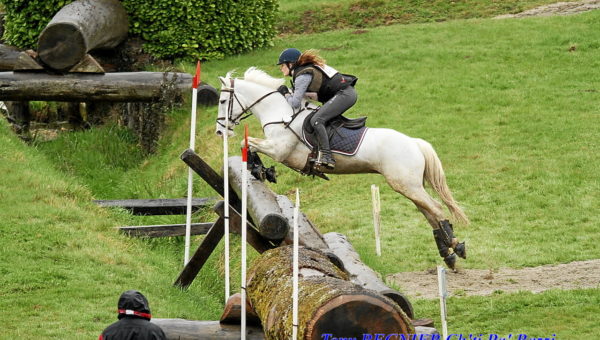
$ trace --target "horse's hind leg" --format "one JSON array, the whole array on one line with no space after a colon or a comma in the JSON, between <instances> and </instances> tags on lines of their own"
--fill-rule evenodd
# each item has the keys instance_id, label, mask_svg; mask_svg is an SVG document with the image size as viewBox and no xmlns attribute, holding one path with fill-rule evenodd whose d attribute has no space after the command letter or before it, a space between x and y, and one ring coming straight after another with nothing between
<instances>
[{"instance_id":1,"label":"horse's hind leg","mask_svg":"<svg viewBox=\"0 0 600 340\"><path fill-rule=\"evenodd\" d=\"M464 242L460 243L454 235L452 226L444 216L442 205L431 197L425 190L422 185L416 183L413 185L399 185L399 182L388 179L388 183L398 192L410 199L424 215L432 227L435 241L440 255L448 267L454 270L457 257L457 255L466 259L466 251Z\"/></svg>"}]
</instances>

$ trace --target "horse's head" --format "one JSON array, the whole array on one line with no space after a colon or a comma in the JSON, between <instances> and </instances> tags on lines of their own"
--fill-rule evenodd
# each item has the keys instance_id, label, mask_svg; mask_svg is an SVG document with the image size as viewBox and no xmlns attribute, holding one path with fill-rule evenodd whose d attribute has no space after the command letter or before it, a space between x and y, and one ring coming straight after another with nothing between
<instances>
[{"instance_id":1,"label":"horse's head","mask_svg":"<svg viewBox=\"0 0 600 340\"><path fill-rule=\"evenodd\" d=\"M219 77L222 84L219 101L217 122L216 127L216 134L222 137L226 131L229 137L234 135L233 127L253 113L256 107L265 99L272 94L278 94L274 89L283 84L284 80L271 77L263 71L251 66L244 74L244 79L239 79L233 78L230 71L225 77Z\"/></svg>"}]
</instances>

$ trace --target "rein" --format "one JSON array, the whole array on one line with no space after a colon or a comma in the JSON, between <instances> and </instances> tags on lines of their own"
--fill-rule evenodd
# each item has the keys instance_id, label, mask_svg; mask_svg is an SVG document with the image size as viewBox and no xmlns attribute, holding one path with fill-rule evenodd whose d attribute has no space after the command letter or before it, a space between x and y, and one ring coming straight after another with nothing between
<instances>
[{"instance_id":1,"label":"rein","mask_svg":"<svg viewBox=\"0 0 600 340\"><path fill-rule=\"evenodd\" d=\"M235 92L234 87L234 78L230 79L231 83L231 87L226 89L222 89L221 91L230 93L229 97L228 106L228 117L218 117L217 122L221 127L225 128L226 126L219 121L227 119L235 125L239 125L241 121L251 116L252 112L250 111L253 107L272 94L279 93L278 91L273 91L266 94L261 97L249 106L245 108L239 99ZM233 98L243 110L240 113L236 118L232 118L233 114ZM227 129L233 131L233 127L227 126ZM268 122L265 126L269 124Z\"/></svg>"}]
</instances>

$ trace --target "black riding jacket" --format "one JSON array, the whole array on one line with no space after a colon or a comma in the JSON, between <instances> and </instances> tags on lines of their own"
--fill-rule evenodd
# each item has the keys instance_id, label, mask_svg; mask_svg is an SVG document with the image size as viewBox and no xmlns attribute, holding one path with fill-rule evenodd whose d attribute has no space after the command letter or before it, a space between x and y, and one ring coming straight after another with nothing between
<instances>
[{"instance_id":1,"label":"black riding jacket","mask_svg":"<svg viewBox=\"0 0 600 340\"><path fill-rule=\"evenodd\" d=\"M329 74L321 67L314 64L305 64L294 68L293 71L292 83L295 82L296 77L303 74L312 74L312 79L307 91L310 92L316 92L319 102L324 103L333 97L337 92L350 86L354 86L357 80L357 78L351 75L342 74L329 67Z\"/></svg>"}]
</instances>

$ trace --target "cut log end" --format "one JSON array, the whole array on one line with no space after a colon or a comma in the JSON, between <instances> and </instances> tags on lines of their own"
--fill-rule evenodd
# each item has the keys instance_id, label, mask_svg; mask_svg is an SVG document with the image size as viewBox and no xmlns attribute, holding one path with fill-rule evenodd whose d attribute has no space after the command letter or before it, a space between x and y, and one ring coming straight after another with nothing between
<instances>
[{"instance_id":1,"label":"cut log end","mask_svg":"<svg viewBox=\"0 0 600 340\"><path fill-rule=\"evenodd\" d=\"M260 234L266 238L272 240L280 240L284 239L287 235L289 230L289 224L286 218L279 214L268 214L264 216L260 223L259 230Z\"/></svg>"},{"instance_id":2,"label":"cut log end","mask_svg":"<svg viewBox=\"0 0 600 340\"><path fill-rule=\"evenodd\" d=\"M39 38L38 45L39 57L43 63L56 70L65 70L70 68L79 63L83 58L87 51L87 44L81 30L73 24L69 23L58 23L45 28Z\"/></svg>"},{"instance_id":3,"label":"cut log end","mask_svg":"<svg viewBox=\"0 0 600 340\"><path fill-rule=\"evenodd\" d=\"M329 301L319 309L307 327L307 331L305 335L305 339L322 339L323 334L331 334L331 337L338 338L347 337L345 338L361 337L365 334L409 334L409 327L399 313L387 303L377 298L367 295L341 295ZM369 323L364 321L369 319Z\"/></svg>"}]
</instances>

